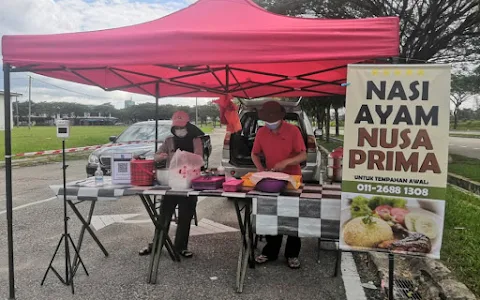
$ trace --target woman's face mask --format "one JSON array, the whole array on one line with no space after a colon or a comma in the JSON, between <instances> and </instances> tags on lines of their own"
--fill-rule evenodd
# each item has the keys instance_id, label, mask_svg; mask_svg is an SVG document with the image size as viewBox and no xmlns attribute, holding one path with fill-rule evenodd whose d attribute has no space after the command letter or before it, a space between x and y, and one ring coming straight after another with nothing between
<instances>
[{"instance_id":1,"label":"woman's face mask","mask_svg":"<svg viewBox=\"0 0 480 300\"><path fill-rule=\"evenodd\" d=\"M175 129L174 132L177 137L182 138L186 136L188 132L186 128L181 128L183 129Z\"/></svg>"},{"instance_id":2,"label":"woman's face mask","mask_svg":"<svg viewBox=\"0 0 480 300\"><path fill-rule=\"evenodd\" d=\"M267 128L271 129L269 130L274 130L278 128L281 122L281 120L271 123L267 122L265 122Z\"/></svg>"}]
</instances>

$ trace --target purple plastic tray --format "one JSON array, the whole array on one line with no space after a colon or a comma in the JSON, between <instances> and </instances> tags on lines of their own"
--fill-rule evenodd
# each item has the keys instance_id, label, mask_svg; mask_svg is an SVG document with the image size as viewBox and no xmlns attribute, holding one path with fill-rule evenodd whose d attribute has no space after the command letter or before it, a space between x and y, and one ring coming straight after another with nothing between
<instances>
[{"instance_id":1,"label":"purple plastic tray","mask_svg":"<svg viewBox=\"0 0 480 300\"><path fill-rule=\"evenodd\" d=\"M192 188L195 190L214 190L222 188L222 183L226 181L224 176L202 176L193 180L192 181Z\"/></svg>"}]
</instances>

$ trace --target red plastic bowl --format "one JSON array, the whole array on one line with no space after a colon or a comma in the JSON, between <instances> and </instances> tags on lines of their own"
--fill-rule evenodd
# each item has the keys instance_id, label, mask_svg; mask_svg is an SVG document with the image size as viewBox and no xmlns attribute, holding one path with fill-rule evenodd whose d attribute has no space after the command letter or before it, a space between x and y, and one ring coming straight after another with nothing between
<instances>
[{"instance_id":1,"label":"red plastic bowl","mask_svg":"<svg viewBox=\"0 0 480 300\"><path fill-rule=\"evenodd\" d=\"M256 190L263 192L270 193L279 193L281 192L287 187L288 183L287 181L279 180L277 179L265 178L256 184L255 189Z\"/></svg>"}]
</instances>

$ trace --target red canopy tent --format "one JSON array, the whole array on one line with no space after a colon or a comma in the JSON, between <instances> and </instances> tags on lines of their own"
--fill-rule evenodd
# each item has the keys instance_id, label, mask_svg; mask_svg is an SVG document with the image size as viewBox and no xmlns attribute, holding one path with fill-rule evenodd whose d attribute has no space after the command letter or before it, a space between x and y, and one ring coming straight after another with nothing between
<instances>
[{"instance_id":1,"label":"red canopy tent","mask_svg":"<svg viewBox=\"0 0 480 300\"><path fill-rule=\"evenodd\" d=\"M4 66L5 112L10 111L10 72L32 72L50 77L96 86L108 91L119 90L155 96L158 104L158 98L178 96L204 97L230 94L237 97L250 98L272 96L323 96L345 94L345 88L340 85L346 81L346 65L381 58L387 58L399 55L399 21L397 17L347 20L333 20L286 17L270 13L248 0L200 0L187 8L157 20L137 25L102 31L48 35L2 36L2 49ZM6 114L5 150L6 172L6 192L9 252L10 286L10 298L14 298L11 170L11 149L10 114Z\"/></svg>"},{"instance_id":2,"label":"red canopy tent","mask_svg":"<svg viewBox=\"0 0 480 300\"><path fill-rule=\"evenodd\" d=\"M345 20L296 18L272 14L248 0L201 0L187 8L157 20L137 25L101 31L64 34L28 36L4 36L2 40L4 62L16 67L11 71L30 71L47 76L101 87L105 90L120 90L156 96L155 85L159 82L159 96L214 96L228 92L234 96L249 98L268 96L317 96L346 93L339 83L345 80L346 65L372 59L396 56L399 52L399 22L397 17Z\"/></svg>"}]
</instances>

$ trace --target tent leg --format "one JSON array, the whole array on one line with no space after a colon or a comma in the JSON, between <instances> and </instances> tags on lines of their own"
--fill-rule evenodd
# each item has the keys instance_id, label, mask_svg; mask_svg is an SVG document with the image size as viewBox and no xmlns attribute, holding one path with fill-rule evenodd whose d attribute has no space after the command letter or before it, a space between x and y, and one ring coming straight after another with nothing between
<instances>
[{"instance_id":1,"label":"tent leg","mask_svg":"<svg viewBox=\"0 0 480 300\"><path fill-rule=\"evenodd\" d=\"M156 100L155 113L155 154L158 150L158 114L159 96L159 84L157 81L155 88L155 96Z\"/></svg>"},{"instance_id":2,"label":"tent leg","mask_svg":"<svg viewBox=\"0 0 480 300\"><path fill-rule=\"evenodd\" d=\"M8 248L9 283L9 299L15 299L14 265L13 244L12 205L12 176L11 153L11 114L10 116L11 104L10 79L10 64L6 63L4 66L4 97L5 131L5 168L6 190L6 200L7 222Z\"/></svg>"}]
</instances>

